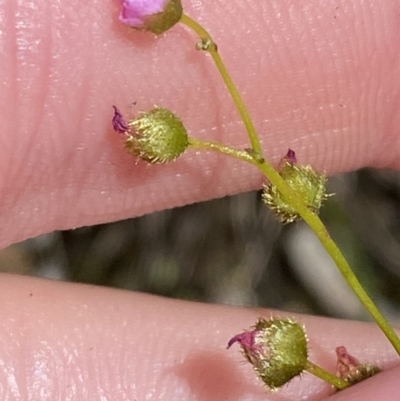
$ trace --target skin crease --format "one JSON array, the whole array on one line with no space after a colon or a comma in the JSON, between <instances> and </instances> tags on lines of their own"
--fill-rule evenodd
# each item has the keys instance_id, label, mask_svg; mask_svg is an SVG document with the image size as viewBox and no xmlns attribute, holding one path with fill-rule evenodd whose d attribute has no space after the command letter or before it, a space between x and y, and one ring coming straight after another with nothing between
<instances>
[{"instance_id":1,"label":"skin crease","mask_svg":"<svg viewBox=\"0 0 400 401\"><path fill-rule=\"evenodd\" d=\"M2 130L0 146L0 247L49 231L106 222L260 187L263 180L253 167L214 154L190 152L172 165L149 167L135 162L123 151L118 136L111 131L112 104L117 104L127 116L160 104L181 114L191 135L225 142L242 149L248 145L244 130L209 57L194 50L195 37L181 26L156 39L147 34L134 33L117 22L118 1L67 2L4 0L0 5L0 119ZM307 374L278 393L266 395L248 366L238 364L242 359L237 349L224 350L230 337L271 312L180 302L127 292L3 275L0 281L0 301L2 316L0 327L0 399L9 400L266 400L322 400L331 393L329 386ZM249 107L269 160L277 162L290 146L295 150L299 160L331 174L364 166L399 168L399 78L400 1L345 1L289 0L229 1L183 1L187 13L203 22L215 37L222 54ZM310 359L334 371L335 367L334 347L344 344L355 357L390 368L397 364L397 356L381 333L372 325L302 316L310 338ZM398 367L333 397L339 400L394 400L399 392Z\"/></svg>"}]
</instances>

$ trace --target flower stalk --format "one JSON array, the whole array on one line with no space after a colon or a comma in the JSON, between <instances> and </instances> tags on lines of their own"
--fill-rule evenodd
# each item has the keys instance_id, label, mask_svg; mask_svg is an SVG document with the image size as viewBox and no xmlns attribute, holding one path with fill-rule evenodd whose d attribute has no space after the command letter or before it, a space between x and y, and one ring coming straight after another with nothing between
<instances>
[{"instance_id":1,"label":"flower stalk","mask_svg":"<svg viewBox=\"0 0 400 401\"><path fill-rule=\"evenodd\" d=\"M209 33L196 21L182 12L181 0L153 0L146 2L139 0L121 0L123 7L120 20L136 29L143 29L158 34L165 32L179 21L197 34L201 40L197 43L196 49L209 52L229 91L243 121L248 134L252 149L246 150L237 150L215 142L207 142L188 137L186 131L178 118L165 109L158 109L129 122L125 121L121 113L115 107L114 111L113 128L118 132L126 135L126 147L132 154L152 163L162 163L174 160L185 151L187 147L216 151L229 156L254 164L276 189L282 199L294 209L305 221L309 225L334 261L345 279L377 323L400 356L400 339L364 289L340 250L330 236L315 210L304 199L301 193L297 192L281 174L264 158L260 140L248 110L229 72L218 51L218 47ZM316 374L323 374L311 363L306 368Z\"/></svg>"},{"instance_id":2,"label":"flower stalk","mask_svg":"<svg viewBox=\"0 0 400 401\"><path fill-rule=\"evenodd\" d=\"M213 151L224 154L231 157L250 163L257 166L257 162L251 154L245 150L240 150L224 145L220 143L216 142L205 141L191 137L189 137L188 141L191 148L200 150Z\"/></svg>"},{"instance_id":3,"label":"flower stalk","mask_svg":"<svg viewBox=\"0 0 400 401\"><path fill-rule=\"evenodd\" d=\"M197 34L200 38L200 42L196 48L207 51L212 57L217 68L220 73L227 88L230 93L235 104L239 112L248 133L252 148L261 159L264 156L259 138L249 112L223 60L218 51L218 48L212 37L206 29L202 27L199 23L184 13L183 12L180 22L185 25Z\"/></svg>"},{"instance_id":4,"label":"flower stalk","mask_svg":"<svg viewBox=\"0 0 400 401\"><path fill-rule=\"evenodd\" d=\"M253 161L248 160L238 153L230 152L229 155L249 162L255 165L279 191L285 199L298 213L302 217L315 233L320 241L334 261L345 279L386 336L397 352L400 356L400 339L392 327L383 315L360 283L343 254L332 239L317 214L306 205L303 200L288 184L268 161L264 159L260 141L252 120L245 104L219 53L216 45L212 46L208 45L204 49L210 53L238 109L249 136L253 152L247 152L250 156L253 153ZM209 33L195 20L183 13L180 22L192 29L201 39L200 44L209 43L215 43ZM228 154L225 149L213 144L208 150L222 151L223 154Z\"/></svg>"},{"instance_id":5,"label":"flower stalk","mask_svg":"<svg viewBox=\"0 0 400 401\"><path fill-rule=\"evenodd\" d=\"M268 162L264 161L263 163L259 163L258 166L273 184L277 186L279 190L290 204L294 207L305 221L311 228L334 261L342 275L349 285L379 326L393 346L400 356L400 339L392 327L365 290L354 273L346 259L336 244L332 239L318 215L312 211L306 206L301 198L290 188L286 182L272 166Z\"/></svg>"},{"instance_id":6,"label":"flower stalk","mask_svg":"<svg viewBox=\"0 0 400 401\"><path fill-rule=\"evenodd\" d=\"M311 374L333 385L336 389L341 390L342 390L350 386L348 382L341 378L329 372L317 365L308 360L307 361L305 369L305 370Z\"/></svg>"}]
</instances>

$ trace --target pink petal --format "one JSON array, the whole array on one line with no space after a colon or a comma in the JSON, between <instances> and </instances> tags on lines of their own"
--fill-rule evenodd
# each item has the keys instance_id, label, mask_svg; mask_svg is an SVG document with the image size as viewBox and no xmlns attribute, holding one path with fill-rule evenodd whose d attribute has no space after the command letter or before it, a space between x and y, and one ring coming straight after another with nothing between
<instances>
[{"instance_id":1,"label":"pink petal","mask_svg":"<svg viewBox=\"0 0 400 401\"><path fill-rule=\"evenodd\" d=\"M128 131L129 127L122 114L116 106L112 106L114 109L114 115L112 121L113 128L116 132L120 133L124 133Z\"/></svg>"},{"instance_id":2,"label":"pink petal","mask_svg":"<svg viewBox=\"0 0 400 401\"><path fill-rule=\"evenodd\" d=\"M119 17L120 21L135 28L141 28L144 26L146 17L159 13L163 11L167 0L123 0L123 8Z\"/></svg>"}]
</instances>

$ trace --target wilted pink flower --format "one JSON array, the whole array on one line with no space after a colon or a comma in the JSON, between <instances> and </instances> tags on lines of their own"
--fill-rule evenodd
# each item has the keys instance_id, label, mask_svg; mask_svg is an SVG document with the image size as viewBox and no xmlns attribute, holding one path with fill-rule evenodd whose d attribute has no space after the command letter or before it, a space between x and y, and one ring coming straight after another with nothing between
<instances>
[{"instance_id":1,"label":"wilted pink flower","mask_svg":"<svg viewBox=\"0 0 400 401\"><path fill-rule=\"evenodd\" d=\"M360 382L380 372L382 370L378 367L367 363L361 364L359 360L348 353L347 349L343 346L336 347L337 361L337 366L336 375L341 378L352 384Z\"/></svg>"},{"instance_id":2,"label":"wilted pink flower","mask_svg":"<svg viewBox=\"0 0 400 401\"><path fill-rule=\"evenodd\" d=\"M261 342L256 340L257 335L262 334L260 330L253 330L251 331L246 331L237 335L230 339L227 346L228 350L236 341L241 346L245 356L253 365L257 363L261 356L264 351L264 348ZM265 351L268 355L268 351L266 348Z\"/></svg>"},{"instance_id":3,"label":"wilted pink flower","mask_svg":"<svg viewBox=\"0 0 400 401\"><path fill-rule=\"evenodd\" d=\"M182 9L181 0L122 0L122 4L123 8L119 17L120 21L134 28L139 29L147 30L157 34L162 33L169 29L178 22L182 14Z\"/></svg>"},{"instance_id":4,"label":"wilted pink flower","mask_svg":"<svg viewBox=\"0 0 400 401\"><path fill-rule=\"evenodd\" d=\"M296 164L297 163L297 159L296 156L295 151L289 148L287 153L285 157L288 162L292 164Z\"/></svg>"},{"instance_id":5,"label":"wilted pink flower","mask_svg":"<svg viewBox=\"0 0 400 401\"><path fill-rule=\"evenodd\" d=\"M289 163L289 165L293 165L297 164L297 159L295 151L289 148L285 156L280 160L278 169L281 170L285 168Z\"/></svg>"},{"instance_id":6,"label":"wilted pink flower","mask_svg":"<svg viewBox=\"0 0 400 401\"><path fill-rule=\"evenodd\" d=\"M129 129L129 127L122 114L116 106L112 106L114 109L114 115L112 121L113 128L116 132L121 133L126 133Z\"/></svg>"},{"instance_id":7,"label":"wilted pink flower","mask_svg":"<svg viewBox=\"0 0 400 401\"><path fill-rule=\"evenodd\" d=\"M345 378L350 375L355 373L357 369L361 366L361 364L358 359L349 354L347 350L344 346L340 346L336 348L337 360L337 366L336 375L341 378Z\"/></svg>"}]
</instances>

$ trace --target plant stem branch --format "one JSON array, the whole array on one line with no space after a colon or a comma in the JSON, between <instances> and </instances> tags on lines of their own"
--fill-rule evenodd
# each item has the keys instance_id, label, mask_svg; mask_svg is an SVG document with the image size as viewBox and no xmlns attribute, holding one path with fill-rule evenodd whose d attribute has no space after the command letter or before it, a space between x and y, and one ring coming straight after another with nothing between
<instances>
[{"instance_id":1,"label":"plant stem branch","mask_svg":"<svg viewBox=\"0 0 400 401\"><path fill-rule=\"evenodd\" d=\"M188 16L183 14L180 21L195 32L204 42L204 47L199 47L209 52L213 59L237 107L245 125L251 142L253 153L249 152L236 150L217 143L200 141L193 138L190 139L190 145L195 148L216 151L245 161L257 166L260 170L284 197L287 203L294 207L315 233L325 248L337 265L342 275L380 327L400 356L400 339L359 282L347 261L335 243L331 238L318 215L309 209L302 199L287 183L273 167L270 163L264 160L260 141L249 113L245 104L225 65L211 36L200 24Z\"/></svg>"},{"instance_id":2,"label":"plant stem branch","mask_svg":"<svg viewBox=\"0 0 400 401\"><path fill-rule=\"evenodd\" d=\"M203 150L214 151L245 161L254 165L257 165L257 161L245 150L240 150L232 148L216 142L205 141L201 140L191 137L189 137L189 146L195 149Z\"/></svg>"},{"instance_id":3,"label":"plant stem branch","mask_svg":"<svg viewBox=\"0 0 400 401\"><path fill-rule=\"evenodd\" d=\"M342 275L379 326L400 356L400 340L397 334L367 293L352 270L349 264L336 244L332 239L317 214L310 210L304 203L298 194L292 190L286 182L272 166L266 160L257 163L258 167L274 186L275 185L284 197L287 203L294 207L314 232L336 264Z\"/></svg>"},{"instance_id":4,"label":"plant stem branch","mask_svg":"<svg viewBox=\"0 0 400 401\"><path fill-rule=\"evenodd\" d=\"M331 384L335 387L340 390L342 390L350 386L350 384L346 381L342 379L320 367L309 361L307 361L307 365L305 369L306 370L310 373L319 378Z\"/></svg>"},{"instance_id":5,"label":"plant stem branch","mask_svg":"<svg viewBox=\"0 0 400 401\"><path fill-rule=\"evenodd\" d=\"M211 43L215 45L209 47L206 51L211 55L223 79L227 88L230 93L243 121L249 136L252 148L261 157L263 157L261 144L248 110L240 94L219 53L216 45L208 31L202 27L199 23L187 15L183 14L180 21L182 23L192 30L202 39L211 41Z\"/></svg>"}]
</instances>

